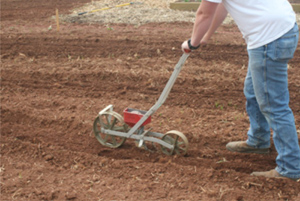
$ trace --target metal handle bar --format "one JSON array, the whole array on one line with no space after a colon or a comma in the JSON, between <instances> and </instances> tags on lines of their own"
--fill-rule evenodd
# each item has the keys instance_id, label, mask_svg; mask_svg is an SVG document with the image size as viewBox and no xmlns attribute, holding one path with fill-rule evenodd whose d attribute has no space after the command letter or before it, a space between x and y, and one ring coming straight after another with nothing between
<instances>
[{"instance_id":1,"label":"metal handle bar","mask_svg":"<svg viewBox=\"0 0 300 201\"><path fill-rule=\"evenodd\" d=\"M129 130L128 135L129 136L131 136L147 119L150 116L164 103L170 92L181 70L181 69L189 55L188 53L184 53L181 57L176 65L174 70L163 91L158 100L155 104L156 105L152 106L150 110L146 112L146 114Z\"/></svg>"}]
</instances>

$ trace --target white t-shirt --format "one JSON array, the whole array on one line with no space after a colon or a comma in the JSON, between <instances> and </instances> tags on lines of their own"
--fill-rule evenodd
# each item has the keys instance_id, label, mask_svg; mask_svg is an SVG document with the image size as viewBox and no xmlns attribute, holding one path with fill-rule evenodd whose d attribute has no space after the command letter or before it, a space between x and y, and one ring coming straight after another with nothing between
<instances>
[{"instance_id":1,"label":"white t-shirt","mask_svg":"<svg viewBox=\"0 0 300 201\"><path fill-rule=\"evenodd\" d=\"M286 0L206 0L206 1L218 3L223 3L223 4L236 23L242 33L245 40L247 44L247 49L253 49L262 46L271 42L279 38L290 30L295 25L296 19L295 13L290 3Z\"/></svg>"}]
</instances>

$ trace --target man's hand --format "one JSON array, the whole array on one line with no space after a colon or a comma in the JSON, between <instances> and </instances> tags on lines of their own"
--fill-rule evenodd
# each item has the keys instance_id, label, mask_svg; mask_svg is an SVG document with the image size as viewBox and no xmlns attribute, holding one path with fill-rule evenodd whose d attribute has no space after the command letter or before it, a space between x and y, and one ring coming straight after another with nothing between
<instances>
[{"instance_id":1,"label":"man's hand","mask_svg":"<svg viewBox=\"0 0 300 201\"><path fill-rule=\"evenodd\" d=\"M181 46L182 51L185 53L190 53L191 51L191 50L188 45L188 41L184 41Z\"/></svg>"},{"instance_id":2,"label":"man's hand","mask_svg":"<svg viewBox=\"0 0 300 201\"><path fill-rule=\"evenodd\" d=\"M184 42L183 43L182 45L182 49L185 53L189 53L193 50L195 50L199 48L200 46L200 44L196 46L193 46L191 43L191 39L188 40Z\"/></svg>"}]
</instances>

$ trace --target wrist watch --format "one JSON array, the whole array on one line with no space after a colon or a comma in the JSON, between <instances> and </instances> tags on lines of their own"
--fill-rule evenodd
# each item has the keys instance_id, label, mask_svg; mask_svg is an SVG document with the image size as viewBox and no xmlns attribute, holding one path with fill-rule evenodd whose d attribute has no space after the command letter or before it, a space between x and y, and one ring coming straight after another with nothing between
<instances>
[{"instance_id":1,"label":"wrist watch","mask_svg":"<svg viewBox=\"0 0 300 201\"><path fill-rule=\"evenodd\" d=\"M191 43L191 39L189 39L188 42L188 46L190 50L195 50L199 48L200 47L200 43L198 46L192 46Z\"/></svg>"}]
</instances>

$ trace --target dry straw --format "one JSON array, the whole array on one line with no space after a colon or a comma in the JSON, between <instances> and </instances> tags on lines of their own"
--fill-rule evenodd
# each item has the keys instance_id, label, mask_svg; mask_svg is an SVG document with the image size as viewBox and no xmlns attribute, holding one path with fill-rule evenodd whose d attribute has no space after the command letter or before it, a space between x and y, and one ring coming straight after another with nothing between
<instances>
[{"instance_id":1,"label":"dry straw","mask_svg":"<svg viewBox=\"0 0 300 201\"><path fill-rule=\"evenodd\" d=\"M179 11L173 10L169 8L170 3L177 1L173 0L138 0L134 1L118 0L106 0L96 1L94 0L84 6L80 8L74 9L72 15L61 16L61 20L70 22L85 23L91 23L89 24L97 23L106 24L119 23L139 25L155 22L155 23L160 22L194 22L195 18L195 11ZM78 13L86 11L90 11L98 9L104 8L107 7L114 7L110 9L92 13L90 14L78 15ZM115 8L114 6L130 2L140 2L143 4L134 4L127 6ZM224 23L226 24L233 23L232 17L228 16ZM297 14L297 21L300 22L300 18Z\"/></svg>"},{"instance_id":2,"label":"dry straw","mask_svg":"<svg viewBox=\"0 0 300 201\"><path fill-rule=\"evenodd\" d=\"M67 16L63 16L62 19L66 21L72 22L85 23L102 23L106 24L115 23L122 23L138 25L154 22L171 22L178 21L193 22L195 17L195 12L185 11L176 11L169 8L169 4L176 1L172 0L143 0L131 1L134 2L139 2L143 4L134 4L127 6L117 8L113 8L106 10L78 16L78 13L86 11L90 11L107 7L111 7L130 2L123 0L104 0L102 1L95 1L90 3L83 7L74 10L72 14Z\"/></svg>"}]
</instances>

